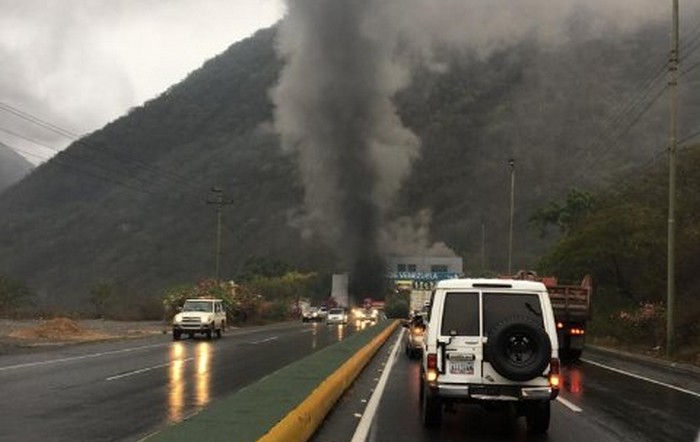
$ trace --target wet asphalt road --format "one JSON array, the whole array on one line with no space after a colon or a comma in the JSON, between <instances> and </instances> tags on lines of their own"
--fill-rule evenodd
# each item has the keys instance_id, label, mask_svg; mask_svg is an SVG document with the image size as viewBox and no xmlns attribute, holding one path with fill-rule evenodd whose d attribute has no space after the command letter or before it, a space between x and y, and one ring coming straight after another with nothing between
<instances>
[{"instance_id":1,"label":"wet asphalt road","mask_svg":"<svg viewBox=\"0 0 700 442\"><path fill-rule=\"evenodd\" d=\"M559 400L553 403L550 430L546 436L534 437L527 433L524 418L518 418L506 412L489 413L474 405L458 405L452 413L445 413L440 429L426 430L420 422L418 390L419 362L410 360L400 351L391 367L390 375L366 439L371 442L486 441L558 441L613 442L624 441L657 442L700 442L700 371L692 372L644 363L589 349L581 362L563 366L563 387ZM312 442L337 442L350 441L374 389L395 342L402 330L400 328L381 350L377 358L340 402L314 437Z\"/></svg>"},{"instance_id":2,"label":"wet asphalt road","mask_svg":"<svg viewBox=\"0 0 700 442\"><path fill-rule=\"evenodd\" d=\"M278 369L317 350L343 339L355 331L352 326L328 326L324 324L285 323L277 325L230 331L220 340L195 339L173 342L170 335L118 342L74 346L46 352L0 356L0 390L2 397L0 420L0 441L134 441L196 412L218 398L228 395Z\"/></svg>"},{"instance_id":3,"label":"wet asphalt road","mask_svg":"<svg viewBox=\"0 0 700 442\"><path fill-rule=\"evenodd\" d=\"M130 341L75 346L47 352L1 356L0 361L0 390L3 396L0 417L0 441L77 441L134 441L200 410L218 398L230 394L279 368L350 335L354 328L295 323L233 331L220 341L190 340L173 343L167 335ZM370 441L587 441L651 441L700 442L700 372L688 372L639 362L588 349L583 361L563 367L564 386L559 400L553 404L551 429L545 437L531 438L526 432L524 420L505 413L488 413L476 406L458 406L454 412L446 415L440 429L426 430L420 424L418 402L418 362L409 360L400 352L393 362L386 386L366 439ZM313 438L314 442L335 442L350 441L403 328L399 328L344 396Z\"/></svg>"}]
</instances>

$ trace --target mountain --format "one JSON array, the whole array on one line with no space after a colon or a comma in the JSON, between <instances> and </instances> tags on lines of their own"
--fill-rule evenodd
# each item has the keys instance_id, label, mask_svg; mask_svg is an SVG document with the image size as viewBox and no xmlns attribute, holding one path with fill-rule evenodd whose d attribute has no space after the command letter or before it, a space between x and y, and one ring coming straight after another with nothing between
<instances>
[{"instance_id":1,"label":"mountain","mask_svg":"<svg viewBox=\"0 0 700 442\"><path fill-rule=\"evenodd\" d=\"M1 143L0 144L0 192L1 192L19 181L28 174L34 167L32 164L19 154L9 147Z\"/></svg>"},{"instance_id":2,"label":"mountain","mask_svg":"<svg viewBox=\"0 0 700 442\"><path fill-rule=\"evenodd\" d=\"M102 281L113 281L145 296L161 292L164 288L214 274L217 233L217 209L222 209L221 276L233 277L252 259L278 260L298 269L332 270L338 256L321 244L307 241L295 226L295 212L303 205L304 192L294 154L284 152L270 126L274 111L268 92L276 83L283 65L274 51L276 29L270 28L236 44L157 97L70 146L0 197L0 272L27 282L42 303L85 308L91 287ZM464 258L467 269L480 267L484 237L486 267L501 272L506 267L510 185L509 158L515 158L514 261L516 268L531 266L552 241L540 239L528 226L528 218L536 209L565 194L571 186L594 189L615 185L617 179L665 150L665 104L640 88L649 77L663 91L666 80L652 76L667 54L667 29L649 26L630 34L606 36L572 30L568 41L548 49L526 40L485 57L468 52L443 52L440 57L447 70L417 69L409 86L393 98L403 121L422 141L422 150L396 201L395 215L411 215L428 208L432 212L431 237L444 242ZM700 103L687 100L683 122L697 120ZM214 186L223 190L219 202ZM697 81L697 71L686 76Z\"/></svg>"}]
</instances>

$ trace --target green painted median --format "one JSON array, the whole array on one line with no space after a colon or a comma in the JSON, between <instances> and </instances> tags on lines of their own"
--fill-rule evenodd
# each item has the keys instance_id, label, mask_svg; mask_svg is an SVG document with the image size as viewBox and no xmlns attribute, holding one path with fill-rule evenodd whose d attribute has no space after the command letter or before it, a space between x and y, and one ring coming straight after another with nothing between
<instances>
[{"instance_id":1,"label":"green painted median","mask_svg":"<svg viewBox=\"0 0 700 442\"><path fill-rule=\"evenodd\" d=\"M347 388L357 374L347 367L349 360L354 359L354 366L360 365L360 370L397 325L391 321L382 321L376 325L354 334L303 359L291 364L240 390L227 398L217 401L199 413L148 438L147 441L191 441L195 440L241 442L257 441L268 433L281 435L288 440L303 440L305 436L297 435L313 433L316 425L322 421L323 416L294 419L287 418L274 432L269 432L286 417L305 408L304 413L319 413L299 405L318 396L328 396L328 388L318 388L331 377L341 377L347 379L340 383ZM320 398L334 401L338 398ZM314 427L310 428L297 428L293 427Z\"/></svg>"}]
</instances>

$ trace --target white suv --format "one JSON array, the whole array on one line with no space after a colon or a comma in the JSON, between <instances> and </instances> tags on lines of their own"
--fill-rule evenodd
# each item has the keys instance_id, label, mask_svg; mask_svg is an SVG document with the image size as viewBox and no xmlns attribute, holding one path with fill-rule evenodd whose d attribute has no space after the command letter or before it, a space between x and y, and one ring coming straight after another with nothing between
<instances>
[{"instance_id":1,"label":"white suv","mask_svg":"<svg viewBox=\"0 0 700 442\"><path fill-rule=\"evenodd\" d=\"M424 426L440 425L443 408L450 409L456 402L477 403L489 410L513 406L518 415L525 415L529 432L537 434L548 431L550 416L550 403L559 393L559 363L556 325L546 287L542 283L529 281L493 279L453 279L439 282L433 292L425 337L420 378L420 399Z\"/></svg>"},{"instance_id":2,"label":"white suv","mask_svg":"<svg viewBox=\"0 0 700 442\"><path fill-rule=\"evenodd\" d=\"M179 340L183 333L191 337L196 333L200 333L205 335L210 340L214 334L220 339L226 327L226 313L221 299L199 298L196 299L187 299L180 311L173 319L173 340Z\"/></svg>"}]
</instances>

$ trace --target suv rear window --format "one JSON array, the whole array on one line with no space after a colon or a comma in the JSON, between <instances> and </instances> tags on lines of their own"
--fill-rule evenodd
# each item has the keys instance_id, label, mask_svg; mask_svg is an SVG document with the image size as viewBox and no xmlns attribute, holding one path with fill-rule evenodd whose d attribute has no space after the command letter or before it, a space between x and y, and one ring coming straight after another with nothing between
<instances>
[{"instance_id":1,"label":"suv rear window","mask_svg":"<svg viewBox=\"0 0 700 442\"><path fill-rule=\"evenodd\" d=\"M484 293L483 301L484 303L484 332L485 334L500 322L504 320L515 316L526 317L532 320L538 324L543 325L542 312L538 294L506 293Z\"/></svg>"},{"instance_id":2,"label":"suv rear window","mask_svg":"<svg viewBox=\"0 0 700 442\"><path fill-rule=\"evenodd\" d=\"M479 298L478 293L470 293L448 292L445 296L441 335L474 336L479 336Z\"/></svg>"}]
</instances>

